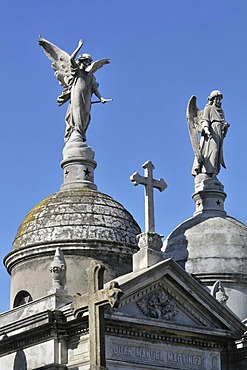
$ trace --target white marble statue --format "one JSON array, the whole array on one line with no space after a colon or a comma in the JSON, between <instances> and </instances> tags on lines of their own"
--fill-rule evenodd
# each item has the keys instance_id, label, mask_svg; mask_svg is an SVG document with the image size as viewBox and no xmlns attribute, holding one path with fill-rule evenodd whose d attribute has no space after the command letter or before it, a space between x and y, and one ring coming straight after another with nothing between
<instances>
[{"instance_id":1,"label":"white marble statue","mask_svg":"<svg viewBox=\"0 0 247 370\"><path fill-rule=\"evenodd\" d=\"M80 40L77 47L74 52L70 55L42 37L40 37L39 42L45 53L52 62L52 67L55 71L55 75L64 89L61 95L58 97L57 102L59 106L70 100L65 119L66 123L65 141L68 141L73 131L77 131L81 136L83 141L86 141L86 131L90 122L91 102L91 97L94 93L102 104L112 100L113 99L104 99L101 95L98 89L99 86L94 76L94 73L105 64L109 64L109 58L103 59L93 62L91 55L85 53L81 55L75 60L76 57L83 44L83 40Z\"/></svg>"},{"instance_id":2,"label":"white marble statue","mask_svg":"<svg viewBox=\"0 0 247 370\"><path fill-rule=\"evenodd\" d=\"M213 90L208 97L208 103L203 110L198 110L196 103L196 96L192 96L188 104L187 111L187 118L192 145L195 155L195 157L192 169L192 175L196 176L200 174L205 174L213 179L220 172L221 166L226 168L223 156L223 141L230 125L226 122L224 113L221 107L221 101L223 97L222 93L218 90ZM200 134L200 140L198 137Z\"/></svg>"}]
</instances>

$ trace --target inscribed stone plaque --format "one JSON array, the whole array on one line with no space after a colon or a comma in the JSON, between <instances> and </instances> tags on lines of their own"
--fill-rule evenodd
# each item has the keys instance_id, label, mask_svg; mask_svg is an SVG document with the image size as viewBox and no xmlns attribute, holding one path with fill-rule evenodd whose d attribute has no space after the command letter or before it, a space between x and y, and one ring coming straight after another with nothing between
<instances>
[{"instance_id":1,"label":"inscribed stone plaque","mask_svg":"<svg viewBox=\"0 0 247 370\"><path fill-rule=\"evenodd\" d=\"M220 353L217 351L209 351L190 347L170 345L164 344L165 345L151 343L142 341L134 341L129 339L123 340L114 338L111 337L110 344L109 358L116 361L154 366L173 369L194 370L221 370L220 359Z\"/></svg>"}]
</instances>

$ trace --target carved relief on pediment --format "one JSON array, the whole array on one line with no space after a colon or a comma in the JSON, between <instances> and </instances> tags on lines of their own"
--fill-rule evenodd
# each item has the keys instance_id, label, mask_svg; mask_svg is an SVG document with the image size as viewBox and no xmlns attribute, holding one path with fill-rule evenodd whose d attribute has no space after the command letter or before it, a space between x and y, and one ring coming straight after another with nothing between
<instances>
[{"instance_id":1,"label":"carved relief on pediment","mask_svg":"<svg viewBox=\"0 0 247 370\"><path fill-rule=\"evenodd\" d=\"M141 311L145 316L154 318L158 319L171 320L176 316L179 311L176 303L168 297L168 296L162 289L155 291L136 302L137 305Z\"/></svg>"}]
</instances>

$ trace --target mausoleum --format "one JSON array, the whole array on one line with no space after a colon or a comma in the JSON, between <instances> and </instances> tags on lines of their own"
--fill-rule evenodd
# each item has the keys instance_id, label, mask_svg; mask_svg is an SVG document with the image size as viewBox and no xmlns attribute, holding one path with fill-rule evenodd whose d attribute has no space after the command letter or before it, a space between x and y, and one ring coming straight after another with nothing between
<instances>
[{"instance_id":1,"label":"mausoleum","mask_svg":"<svg viewBox=\"0 0 247 370\"><path fill-rule=\"evenodd\" d=\"M190 100L187 115L191 140L195 155L192 173L195 178L195 190L193 196L195 211L193 216L179 225L162 241L162 236L156 233L153 194L154 188L163 191L168 186L163 179L154 179L154 166L150 160L143 164L144 175L135 172L130 178L134 185L143 185L145 190L145 230L141 230L134 218L117 200L99 191L94 180L94 172L97 166L93 149L86 144L86 132L90 119L90 107L91 95L95 94L102 103L106 102L99 92L93 72L109 62L107 58L93 63L90 54L81 54L76 62L75 58L83 44L81 40L69 60L67 54L42 37L40 43L52 63L56 75L65 89L58 99L60 105L70 100L66 121L65 145L61 164L64 174L64 180L60 190L38 203L23 220L14 239L13 248L4 259L4 263L11 277L10 310L0 314L0 370L133 370L138 369L159 370L243 370L247 368L246 326L247 312L247 226L227 214L224 208L226 193L217 176L223 163L222 144L229 127L221 107L222 93L215 89L209 96L209 103L202 112L197 108L195 96Z\"/></svg>"}]
</instances>

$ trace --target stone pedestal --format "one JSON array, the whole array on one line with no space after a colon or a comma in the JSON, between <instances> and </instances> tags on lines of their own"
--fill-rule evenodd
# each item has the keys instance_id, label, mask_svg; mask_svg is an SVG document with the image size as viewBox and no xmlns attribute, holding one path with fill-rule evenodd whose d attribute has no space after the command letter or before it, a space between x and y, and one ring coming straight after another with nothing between
<instances>
[{"instance_id":1,"label":"stone pedestal","mask_svg":"<svg viewBox=\"0 0 247 370\"><path fill-rule=\"evenodd\" d=\"M215 177L210 177L206 174L200 174L195 177L195 192L192 197L195 203L196 207L196 211L194 212L194 216L204 213L216 213L223 216L227 214L224 210L224 202L227 196L224 191L224 187L215 175Z\"/></svg>"},{"instance_id":2,"label":"stone pedestal","mask_svg":"<svg viewBox=\"0 0 247 370\"><path fill-rule=\"evenodd\" d=\"M138 241L138 245L140 249L138 252L133 255L133 273L138 271L149 267L165 259L166 254L161 251L162 243L162 239L160 239L164 236L153 232L145 232L147 233L142 233L137 236Z\"/></svg>"},{"instance_id":3,"label":"stone pedestal","mask_svg":"<svg viewBox=\"0 0 247 370\"><path fill-rule=\"evenodd\" d=\"M224 210L224 202L226 197L226 193L218 191L212 191L206 190L200 192L194 193L192 197L195 203L196 207L196 211L194 212L194 216L198 215L199 214L207 212L210 213L214 212L213 213L217 212L217 214L226 215L226 213Z\"/></svg>"},{"instance_id":4,"label":"stone pedestal","mask_svg":"<svg viewBox=\"0 0 247 370\"><path fill-rule=\"evenodd\" d=\"M61 187L61 191L62 190L79 187L86 187L97 191L97 187L94 183L94 171L97 165L96 161L94 159L94 153L91 147L87 146L82 140L81 136L74 130L69 140L66 144L63 151L63 161L61 162L61 166L64 171L64 182Z\"/></svg>"}]
</instances>

